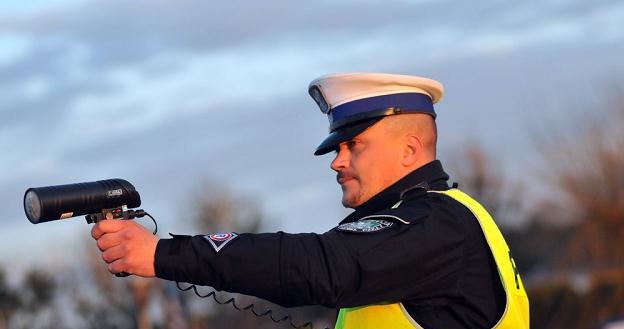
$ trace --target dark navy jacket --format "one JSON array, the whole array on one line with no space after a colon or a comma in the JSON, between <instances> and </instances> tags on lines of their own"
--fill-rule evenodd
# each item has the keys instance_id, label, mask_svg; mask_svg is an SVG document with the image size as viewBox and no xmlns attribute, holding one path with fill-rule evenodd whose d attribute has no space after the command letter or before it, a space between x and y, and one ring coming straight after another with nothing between
<instances>
[{"instance_id":1,"label":"dark navy jacket","mask_svg":"<svg viewBox=\"0 0 624 329\"><path fill-rule=\"evenodd\" d=\"M282 232L257 234L241 234L230 238L218 251L218 235L211 244L209 236L176 236L172 239L161 239L157 246L155 262L156 274L160 278L211 286L217 289L257 296L287 307L313 304L338 308L390 302L402 302L412 317L426 328L482 328L493 327L505 308L505 295L491 254L477 220L468 209L448 196L426 190L448 190L448 177L439 161L434 161L411 173L358 207L336 227L323 234L290 234ZM391 207L401 200L399 208Z\"/></svg>"}]
</instances>

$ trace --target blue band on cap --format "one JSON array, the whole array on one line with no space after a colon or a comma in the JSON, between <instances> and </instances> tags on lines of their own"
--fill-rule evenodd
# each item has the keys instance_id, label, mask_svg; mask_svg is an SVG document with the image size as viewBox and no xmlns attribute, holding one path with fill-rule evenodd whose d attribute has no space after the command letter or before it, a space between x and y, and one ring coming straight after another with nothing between
<instances>
[{"instance_id":1,"label":"blue band on cap","mask_svg":"<svg viewBox=\"0 0 624 329\"><path fill-rule=\"evenodd\" d=\"M330 122L335 122L343 120L351 116L375 110L391 108L398 108L406 112L414 112L429 113L435 116L433 103L430 97L421 93L403 93L399 94L394 94L378 96L356 100L341 105L331 110L329 114L330 118Z\"/></svg>"}]
</instances>

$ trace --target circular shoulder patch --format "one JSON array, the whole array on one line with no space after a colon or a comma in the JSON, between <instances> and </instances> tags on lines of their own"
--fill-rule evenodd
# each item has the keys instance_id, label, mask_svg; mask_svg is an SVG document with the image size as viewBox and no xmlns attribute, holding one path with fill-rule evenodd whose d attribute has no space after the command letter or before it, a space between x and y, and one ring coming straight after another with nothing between
<instances>
[{"instance_id":1,"label":"circular shoulder patch","mask_svg":"<svg viewBox=\"0 0 624 329\"><path fill-rule=\"evenodd\" d=\"M367 220L363 220L342 224L336 228L341 231L354 232L359 232L366 233L379 231L387 228L393 225L395 223L388 221L384 220L372 219Z\"/></svg>"},{"instance_id":2,"label":"circular shoulder patch","mask_svg":"<svg viewBox=\"0 0 624 329\"><path fill-rule=\"evenodd\" d=\"M234 233L219 233L215 234L212 234L208 235L208 238L214 241L224 241L228 240L232 238L237 234Z\"/></svg>"},{"instance_id":3,"label":"circular shoulder patch","mask_svg":"<svg viewBox=\"0 0 624 329\"><path fill-rule=\"evenodd\" d=\"M207 235L204 235L204 239L211 244L211 246L216 250L214 251L218 252L227 244L238 236L236 233L230 232L226 232L228 233L219 233Z\"/></svg>"}]
</instances>

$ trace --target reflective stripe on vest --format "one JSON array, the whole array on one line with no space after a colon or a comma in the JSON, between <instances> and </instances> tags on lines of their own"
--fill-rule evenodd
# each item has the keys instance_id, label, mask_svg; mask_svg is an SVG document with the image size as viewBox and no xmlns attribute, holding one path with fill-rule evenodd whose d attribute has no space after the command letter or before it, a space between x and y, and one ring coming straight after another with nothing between
<instances>
[{"instance_id":1,"label":"reflective stripe on vest","mask_svg":"<svg viewBox=\"0 0 624 329\"><path fill-rule=\"evenodd\" d=\"M529 328L529 305L528 298L510 251L500 231L489 213L476 201L458 189L451 189L446 191L428 191L446 195L461 203L471 211L477 218L495 260L506 295L506 307L500 319L493 328L501 329L516 328ZM401 303L382 304L340 309L335 329L368 329L389 328L412 329L422 328L409 314ZM393 208L398 207L400 203L396 203Z\"/></svg>"}]
</instances>

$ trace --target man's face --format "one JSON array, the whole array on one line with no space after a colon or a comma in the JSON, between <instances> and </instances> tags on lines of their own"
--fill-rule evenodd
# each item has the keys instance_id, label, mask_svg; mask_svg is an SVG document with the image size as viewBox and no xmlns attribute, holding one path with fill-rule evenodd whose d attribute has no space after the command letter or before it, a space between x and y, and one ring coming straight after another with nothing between
<instances>
[{"instance_id":1,"label":"man's face","mask_svg":"<svg viewBox=\"0 0 624 329\"><path fill-rule=\"evenodd\" d=\"M342 204L346 207L353 208L360 205L402 177L401 156L402 151L400 138L388 132L384 125L384 119L361 133L351 140L340 143L336 151L336 156L330 167L337 172L337 180L343 190Z\"/></svg>"}]
</instances>

